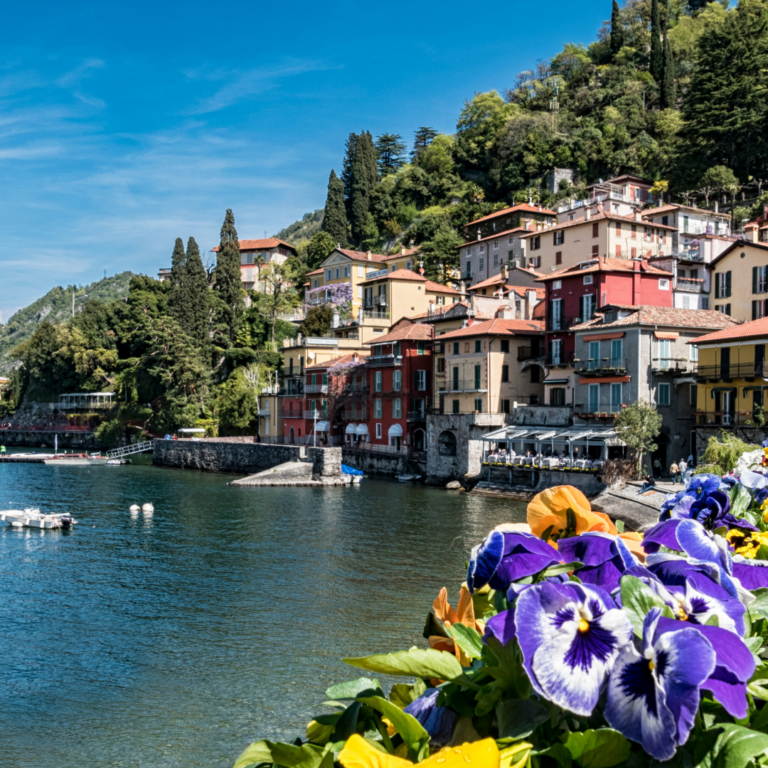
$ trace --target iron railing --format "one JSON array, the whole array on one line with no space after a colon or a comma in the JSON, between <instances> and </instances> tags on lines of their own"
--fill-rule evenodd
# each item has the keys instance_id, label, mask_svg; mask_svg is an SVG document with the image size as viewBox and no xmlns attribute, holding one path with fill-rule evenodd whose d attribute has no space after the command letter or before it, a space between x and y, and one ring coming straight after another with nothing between
<instances>
[{"instance_id":1,"label":"iron railing","mask_svg":"<svg viewBox=\"0 0 768 768\"><path fill-rule=\"evenodd\" d=\"M627 370L627 358L621 357L606 357L604 358L591 358L583 360L578 360L574 359L574 367L576 372L584 377L598 376L624 375Z\"/></svg>"},{"instance_id":2,"label":"iron railing","mask_svg":"<svg viewBox=\"0 0 768 768\"><path fill-rule=\"evenodd\" d=\"M537 347L527 346L518 347L517 361L520 362L531 360L538 359L544 356L544 352Z\"/></svg>"},{"instance_id":3,"label":"iron railing","mask_svg":"<svg viewBox=\"0 0 768 768\"><path fill-rule=\"evenodd\" d=\"M371 367L384 367L401 366L403 363L403 355L382 355L380 356L372 356L367 359L365 365Z\"/></svg>"},{"instance_id":4,"label":"iron railing","mask_svg":"<svg viewBox=\"0 0 768 768\"><path fill-rule=\"evenodd\" d=\"M545 357L545 367L571 366L573 363L575 354L572 350L568 352L562 352L558 355L554 355L550 354Z\"/></svg>"},{"instance_id":5,"label":"iron railing","mask_svg":"<svg viewBox=\"0 0 768 768\"><path fill-rule=\"evenodd\" d=\"M698 380L718 380L738 378L747 379L768 377L768 364L764 362L741 363L725 365L698 366L697 373Z\"/></svg>"},{"instance_id":6,"label":"iron railing","mask_svg":"<svg viewBox=\"0 0 768 768\"><path fill-rule=\"evenodd\" d=\"M328 389L327 383L325 384L309 384L305 385L305 392L308 394L327 393Z\"/></svg>"}]
</instances>

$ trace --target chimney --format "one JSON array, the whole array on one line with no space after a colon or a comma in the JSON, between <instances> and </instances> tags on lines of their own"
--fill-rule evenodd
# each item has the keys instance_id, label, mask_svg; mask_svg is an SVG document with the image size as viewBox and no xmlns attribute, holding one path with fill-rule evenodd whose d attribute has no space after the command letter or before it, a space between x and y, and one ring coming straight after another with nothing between
<instances>
[{"instance_id":1,"label":"chimney","mask_svg":"<svg viewBox=\"0 0 768 768\"><path fill-rule=\"evenodd\" d=\"M591 208L586 206L585 211L585 220L588 221L591 219Z\"/></svg>"},{"instance_id":2,"label":"chimney","mask_svg":"<svg viewBox=\"0 0 768 768\"><path fill-rule=\"evenodd\" d=\"M366 253L366 259L370 261L372 256L372 254L370 250L369 249Z\"/></svg>"},{"instance_id":3,"label":"chimney","mask_svg":"<svg viewBox=\"0 0 768 768\"><path fill-rule=\"evenodd\" d=\"M423 261L420 262L419 270L419 274L422 276L424 276L425 272L423 265Z\"/></svg>"},{"instance_id":4,"label":"chimney","mask_svg":"<svg viewBox=\"0 0 768 768\"><path fill-rule=\"evenodd\" d=\"M462 297L462 299L466 297L466 282L462 280L461 282L460 280L460 293Z\"/></svg>"},{"instance_id":5,"label":"chimney","mask_svg":"<svg viewBox=\"0 0 768 768\"><path fill-rule=\"evenodd\" d=\"M404 244L401 244L401 247L400 252L401 256L404 256L406 250Z\"/></svg>"},{"instance_id":6,"label":"chimney","mask_svg":"<svg viewBox=\"0 0 768 768\"><path fill-rule=\"evenodd\" d=\"M477 239L479 242L482 238L482 233L480 228L478 228L477 233Z\"/></svg>"},{"instance_id":7,"label":"chimney","mask_svg":"<svg viewBox=\"0 0 768 768\"><path fill-rule=\"evenodd\" d=\"M719 212L719 203L716 199L714 202L714 212L717 213Z\"/></svg>"},{"instance_id":8,"label":"chimney","mask_svg":"<svg viewBox=\"0 0 768 768\"><path fill-rule=\"evenodd\" d=\"M636 210L634 213L634 218L636 222L641 222L642 220L642 216L640 211Z\"/></svg>"}]
</instances>

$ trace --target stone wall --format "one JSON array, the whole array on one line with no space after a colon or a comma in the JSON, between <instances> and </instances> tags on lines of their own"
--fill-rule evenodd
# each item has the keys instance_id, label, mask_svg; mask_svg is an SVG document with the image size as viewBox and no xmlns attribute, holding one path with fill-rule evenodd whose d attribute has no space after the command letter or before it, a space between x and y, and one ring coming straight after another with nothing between
<instances>
[{"instance_id":1,"label":"stone wall","mask_svg":"<svg viewBox=\"0 0 768 768\"><path fill-rule=\"evenodd\" d=\"M568 427L572 422L572 409L570 406L562 407L539 405L519 405L513 411L511 415L511 423L520 426L537 426Z\"/></svg>"},{"instance_id":2,"label":"stone wall","mask_svg":"<svg viewBox=\"0 0 768 768\"><path fill-rule=\"evenodd\" d=\"M296 446L234 443L211 440L171 440L155 439L153 443L153 462L155 466L215 472L242 474L252 474L287 462L305 460L305 450L303 446Z\"/></svg>"},{"instance_id":3,"label":"stone wall","mask_svg":"<svg viewBox=\"0 0 768 768\"><path fill-rule=\"evenodd\" d=\"M391 454L343 448L343 463L371 475L379 475L394 476L406 472L408 463L407 458Z\"/></svg>"},{"instance_id":4,"label":"stone wall","mask_svg":"<svg viewBox=\"0 0 768 768\"><path fill-rule=\"evenodd\" d=\"M54 448L55 437L58 437L58 446L60 450L67 449L96 450L98 446L93 432L41 432L9 429L0 432L0 444L8 446Z\"/></svg>"},{"instance_id":5,"label":"stone wall","mask_svg":"<svg viewBox=\"0 0 768 768\"><path fill-rule=\"evenodd\" d=\"M319 480L325 478L341 476L342 451L342 447L329 447L325 448L309 447L306 450L307 457L312 463L313 468L312 473L313 479Z\"/></svg>"},{"instance_id":6,"label":"stone wall","mask_svg":"<svg viewBox=\"0 0 768 768\"><path fill-rule=\"evenodd\" d=\"M601 475L587 472L568 472L548 470L530 469L530 470L488 466L483 468L482 479L478 486L482 489L494 488L499 489L508 489L512 491L527 491L533 494L549 488L561 485L570 485L576 487L589 497L596 496L605 490L606 486Z\"/></svg>"}]
</instances>

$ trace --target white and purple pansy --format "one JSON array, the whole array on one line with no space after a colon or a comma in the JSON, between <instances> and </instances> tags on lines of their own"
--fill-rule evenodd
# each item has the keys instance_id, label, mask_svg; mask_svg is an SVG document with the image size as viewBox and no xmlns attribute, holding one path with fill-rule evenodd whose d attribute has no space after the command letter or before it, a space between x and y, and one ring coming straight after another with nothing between
<instances>
[{"instance_id":1,"label":"white and purple pansy","mask_svg":"<svg viewBox=\"0 0 768 768\"><path fill-rule=\"evenodd\" d=\"M610 592L618 587L622 575L629 569L640 565L620 537L602 532L587 532L580 536L563 539L558 542L559 553L565 562L580 562L584 564L579 569L577 575L582 583L598 586Z\"/></svg>"},{"instance_id":2,"label":"white and purple pansy","mask_svg":"<svg viewBox=\"0 0 768 768\"><path fill-rule=\"evenodd\" d=\"M762 587L768 587L768 561L764 560L752 559L745 558L741 555L733 555L733 577L738 580L742 587L747 590L755 590Z\"/></svg>"},{"instance_id":3,"label":"white and purple pansy","mask_svg":"<svg viewBox=\"0 0 768 768\"><path fill-rule=\"evenodd\" d=\"M606 683L608 675L621 648L632 640L633 630L627 615L618 607L608 593L597 587L573 584L553 584L544 582L524 591L517 599L514 617L518 641L523 657L524 667L537 694L570 711L586 717L591 714Z\"/></svg>"},{"instance_id":4,"label":"white and purple pansy","mask_svg":"<svg viewBox=\"0 0 768 768\"><path fill-rule=\"evenodd\" d=\"M473 549L470 557L467 576L467 584L471 593L488 583L495 590L505 590L515 581L535 575L550 566L561 562L561 558L552 546L529 533L492 531L482 543Z\"/></svg>"},{"instance_id":5,"label":"white and purple pansy","mask_svg":"<svg viewBox=\"0 0 768 768\"><path fill-rule=\"evenodd\" d=\"M605 714L607 722L630 739L641 744L650 755L661 761L670 759L675 753L677 747L688 739L699 703L699 689L716 667L715 653L711 645L697 629L678 626L675 632L660 633L657 629L660 615L660 608L653 608L644 619L642 645L639 650L634 643L628 643L621 649L612 672L608 686Z\"/></svg>"}]
</instances>

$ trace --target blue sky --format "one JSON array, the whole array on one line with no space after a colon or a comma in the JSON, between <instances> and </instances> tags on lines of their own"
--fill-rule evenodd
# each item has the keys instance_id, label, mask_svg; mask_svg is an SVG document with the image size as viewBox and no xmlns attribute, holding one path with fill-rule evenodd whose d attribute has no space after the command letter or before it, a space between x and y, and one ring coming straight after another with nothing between
<instances>
[{"instance_id":1,"label":"blue sky","mask_svg":"<svg viewBox=\"0 0 768 768\"><path fill-rule=\"evenodd\" d=\"M0 292L1 321L57 285L82 284L125 269L150 274L169 264L174 238L194 236L204 252L216 244L225 209L232 207L241 239L270 235L324 203L329 168L340 170L344 142L350 131L393 132L408 138L423 124L451 133L464 100L478 92L509 87L517 73L558 51L564 41L590 42L611 10L609 1L575 4L557 0L486 5L452 2L203 3L196 0L128 3L76 2L6 4L0 53Z\"/></svg>"}]
</instances>

